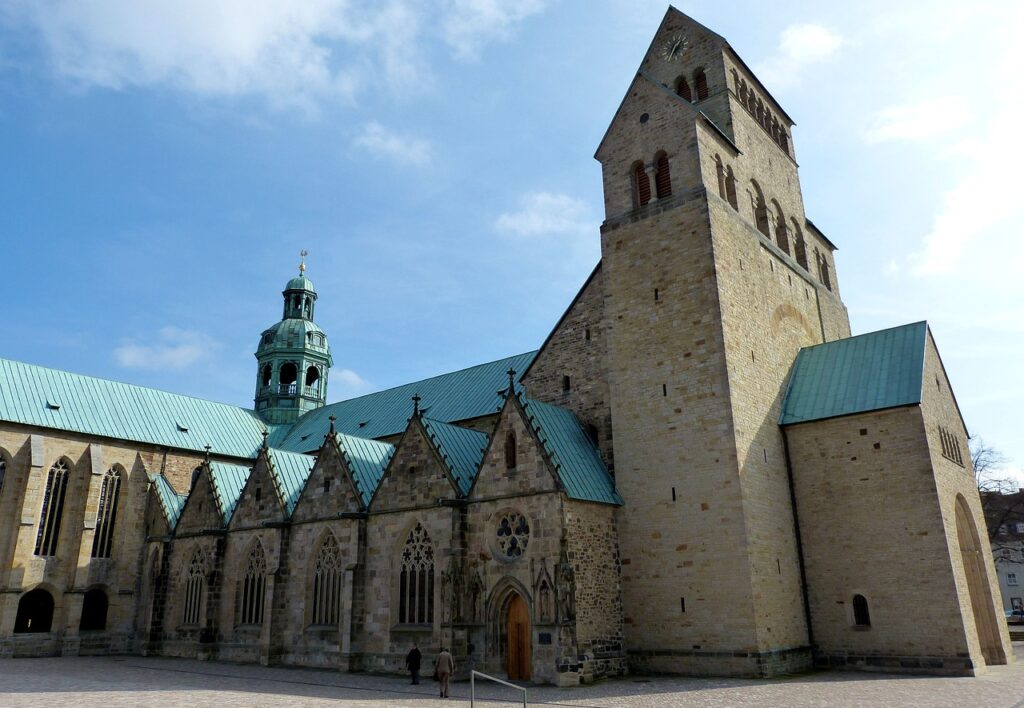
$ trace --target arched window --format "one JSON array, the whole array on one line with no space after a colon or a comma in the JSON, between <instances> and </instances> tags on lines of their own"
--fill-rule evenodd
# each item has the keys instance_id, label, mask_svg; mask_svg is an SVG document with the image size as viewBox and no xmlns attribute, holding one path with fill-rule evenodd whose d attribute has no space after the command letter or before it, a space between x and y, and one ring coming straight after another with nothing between
<instances>
[{"instance_id":1,"label":"arched window","mask_svg":"<svg viewBox=\"0 0 1024 708\"><path fill-rule=\"evenodd\" d=\"M320 370L315 366L310 365L305 372L305 386L311 391L306 392L316 396L318 392L318 384L320 377Z\"/></svg>"},{"instance_id":2,"label":"arched window","mask_svg":"<svg viewBox=\"0 0 1024 708\"><path fill-rule=\"evenodd\" d=\"M657 197L660 199L670 196L672 192L669 162L667 155L664 151L660 151L655 157L656 172L655 177L655 182Z\"/></svg>"},{"instance_id":3,"label":"arched window","mask_svg":"<svg viewBox=\"0 0 1024 708\"><path fill-rule=\"evenodd\" d=\"M688 101L692 101L692 93L689 84L684 76L680 76L677 80L675 89L677 94L678 95Z\"/></svg>"},{"instance_id":4,"label":"arched window","mask_svg":"<svg viewBox=\"0 0 1024 708\"><path fill-rule=\"evenodd\" d=\"M756 228L766 237L771 238L767 207L763 193L756 181L751 181L752 191L751 196Z\"/></svg>"},{"instance_id":5,"label":"arched window","mask_svg":"<svg viewBox=\"0 0 1024 708\"><path fill-rule=\"evenodd\" d=\"M183 625L194 625L199 624L205 583L206 569L205 557L201 549L194 553L185 574L184 583Z\"/></svg>"},{"instance_id":6,"label":"arched window","mask_svg":"<svg viewBox=\"0 0 1024 708\"><path fill-rule=\"evenodd\" d=\"M772 203L775 219L775 236L777 244L782 250L788 254L790 253L789 237L785 218L781 208L777 201L773 200Z\"/></svg>"},{"instance_id":7,"label":"arched window","mask_svg":"<svg viewBox=\"0 0 1024 708\"><path fill-rule=\"evenodd\" d=\"M815 248L815 258L820 282L830 291L832 290L829 268L826 256L819 252L817 248Z\"/></svg>"},{"instance_id":8,"label":"arched window","mask_svg":"<svg viewBox=\"0 0 1024 708\"><path fill-rule=\"evenodd\" d=\"M726 178L726 174L724 166L720 156L716 154L715 156L716 168L716 175L717 179L719 196L724 200L727 199Z\"/></svg>"},{"instance_id":9,"label":"arched window","mask_svg":"<svg viewBox=\"0 0 1024 708\"><path fill-rule=\"evenodd\" d=\"M726 178L725 182L726 190L726 199L733 208L738 211L738 202L736 188L736 180L731 166L728 166L726 170Z\"/></svg>"},{"instance_id":10,"label":"arched window","mask_svg":"<svg viewBox=\"0 0 1024 708\"><path fill-rule=\"evenodd\" d=\"M101 589L95 588L85 593L79 629L83 631L101 631L106 629L108 609L109 604L107 594Z\"/></svg>"},{"instance_id":11,"label":"arched window","mask_svg":"<svg viewBox=\"0 0 1024 708\"><path fill-rule=\"evenodd\" d=\"M120 471L112 467L105 474L101 486L96 527L92 551L92 558L106 558L110 557L121 483L122 479Z\"/></svg>"},{"instance_id":12,"label":"arched window","mask_svg":"<svg viewBox=\"0 0 1024 708\"><path fill-rule=\"evenodd\" d=\"M871 625L869 609L867 600L863 595L855 594L852 602L854 618L854 625L868 627Z\"/></svg>"},{"instance_id":13,"label":"arched window","mask_svg":"<svg viewBox=\"0 0 1024 708\"><path fill-rule=\"evenodd\" d=\"M65 496L69 474L69 467L65 461L61 460L52 466L48 474L45 487L39 525L35 547L35 556L52 556L56 555Z\"/></svg>"},{"instance_id":14,"label":"arched window","mask_svg":"<svg viewBox=\"0 0 1024 708\"><path fill-rule=\"evenodd\" d=\"M650 182L643 163L638 161L632 168L634 207L640 207L649 203L651 198L651 189Z\"/></svg>"},{"instance_id":15,"label":"arched window","mask_svg":"<svg viewBox=\"0 0 1024 708\"><path fill-rule=\"evenodd\" d=\"M706 75L704 69L700 68L695 71L694 76L694 84L697 101L701 101L707 99L709 95L709 92Z\"/></svg>"},{"instance_id":16,"label":"arched window","mask_svg":"<svg viewBox=\"0 0 1024 708\"><path fill-rule=\"evenodd\" d=\"M788 136L785 130L781 129L779 136L779 144L782 149L789 155L789 143Z\"/></svg>"},{"instance_id":17,"label":"arched window","mask_svg":"<svg viewBox=\"0 0 1024 708\"><path fill-rule=\"evenodd\" d=\"M52 595L41 587L24 594L19 601L14 631L16 633L45 633L50 631L52 623L54 608L54 603Z\"/></svg>"},{"instance_id":18,"label":"arched window","mask_svg":"<svg viewBox=\"0 0 1024 708\"><path fill-rule=\"evenodd\" d=\"M432 623L434 618L434 555L429 536L420 523L409 533L402 553L399 588L399 623L424 624Z\"/></svg>"},{"instance_id":19,"label":"arched window","mask_svg":"<svg viewBox=\"0 0 1024 708\"><path fill-rule=\"evenodd\" d=\"M311 623L315 625L337 625L340 617L340 601L342 585L342 566L339 547L333 535L328 534L321 545L314 567Z\"/></svg>"},{"instance_id":20,"label":"arched window","mask_svg":"<svg viewBox=\"0 0 1024 708\"><path fill-rule=\"evenodd\" d=\"M264 615L264 604L267 571L264 551L261 543L257 539L253 544L248 559L244 577L242 583L241 596L239 600L241 624L262 624Z\"/></svg>"},{"instance_id":21,"label":"arched window","mask_svg":"<svg viewBox=\"0 0 1024 708\"><path fill-rule=\"evenodd\" d=\"M270 385L271 381L272 373L272 368L270 364L265 364L262 368L260 378L261 385L265 387Z\"/></svg>"},{"instance_id":22,"label":"arched window","mask_svg":"<svg viewBox=\"0 0 1024 708\"><path fill-rule=\"evenodd\" d=\"M516 435L514 431L508 431L506 435L504 449L506 468L511 469L516 467L517 463Z\"/></svg>"},{"instance_id":23,"label":"arched window","mask_svg":"<svg viewBox=\"0 0 1024 708\"><path fill-rule=\"evenodd\" d=\"M808 265L806 245L800 228L795 219L791 221L792 225L793 238L794 242L794 255L799 265L808 270Z\"/></svg>"},{"instance_id":24,"label":"arched window","mask_svg":"<svg viewBox=\"0 0 1024 708\"><path fill-rule=\"evenodd\" d=\"M279 393L288 395L295 393L298 376L298 370L296 364L292 362L286 362L281 367L279 373Z\"/></svg>"}]
</instances>

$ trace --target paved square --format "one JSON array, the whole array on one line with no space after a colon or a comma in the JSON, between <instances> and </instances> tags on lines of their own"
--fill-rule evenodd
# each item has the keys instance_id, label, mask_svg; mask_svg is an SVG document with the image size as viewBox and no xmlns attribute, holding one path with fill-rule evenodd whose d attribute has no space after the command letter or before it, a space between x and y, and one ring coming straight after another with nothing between
<instances>
[{"instance_id":1,"label":"paved square","mask_svg":"<svg viewBox=\"0 0 1024 708\"><path fill-rule=\"evenodd\" d=\"M279 667L266 667L163 658L105 657L81 658L13 659L0 661L0 706L72 705L78 708L89 706L273 706L464 706L469 704L469 683L454 684L451 698L443 702L435 693L436 684L428 678L421 686L410 686L406 678ZM700 679L631 677L573 689L546 687L529 688L529 705L614 707L669 706L936 706L1005 707L1024 706L1024 662L995 668L978 678L928 678L873 674L826 672L773 680ZM515 706L512 690L497 686L477 687L483 707Z\"/></svg>"}]
</instances>

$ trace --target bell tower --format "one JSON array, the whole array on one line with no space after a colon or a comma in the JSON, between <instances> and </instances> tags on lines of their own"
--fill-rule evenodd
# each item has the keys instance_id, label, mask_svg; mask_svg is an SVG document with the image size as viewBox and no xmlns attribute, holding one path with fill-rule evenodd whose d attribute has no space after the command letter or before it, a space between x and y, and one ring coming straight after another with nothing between
<instances>
[{"instance_id":1,"label":"bell tower","mask_svg":"<svg viewBox=\"0 0 1024 708\"><path fill-rule=\"evenodd\" d=\"M298 276L289 280L282 293L284 299L282 320L263 332L255 356L258 363L255 399L255 410L268 424L292 424L306 412L325 406L329 369L333 363L326 335L313 321L317 293L311 280L305 276L306 267L304 261L300 263Z\"/></svg>"}]
</instances>

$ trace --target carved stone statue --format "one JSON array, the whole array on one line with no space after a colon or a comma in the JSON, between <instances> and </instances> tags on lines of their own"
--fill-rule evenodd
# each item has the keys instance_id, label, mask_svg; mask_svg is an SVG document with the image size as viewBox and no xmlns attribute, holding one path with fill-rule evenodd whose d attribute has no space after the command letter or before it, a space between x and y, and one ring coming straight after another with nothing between
<instances>
[{"instance_id":1,"label":"carved stone statue","mask_svg":"<svg viewBox=\"0 0 1024 708\"><path fill-rule=\"evenodd\" d=\"M558 581L557 585L558 593L558 598L559 620L563 622L572 622L575 618L575 575L571 563L564 559L559 565L558 572Z\"/></svg>"}]
</instances>

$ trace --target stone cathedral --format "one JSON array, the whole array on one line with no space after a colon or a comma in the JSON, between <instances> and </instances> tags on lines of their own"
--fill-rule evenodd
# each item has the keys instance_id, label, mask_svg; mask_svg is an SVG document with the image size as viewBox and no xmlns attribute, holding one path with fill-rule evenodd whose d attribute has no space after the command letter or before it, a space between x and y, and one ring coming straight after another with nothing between
<instances>
[{"instance_id":1,"label":"stone cathedral","mask_svg":"<svg viewBox=\"0 0 1024 708\"><path fill-rule=\"evenodd\" d=\"M134 653L333 668L342 671L398 671L413 641L430 654L447 645L461 673L472 667L512 679L568 685L632 671L765 677L819 666L969 675L1013 659L967 448L967 432L929 327L924 321L852 337L830 240L804 213L791 119L724 38L670 7L597 150L605 187L600 261L538 350L345 401L327 403L331 349L316 321L317 291L303 272L285 285L282 317L259 338L252 410L0 359L0 657Z\"/></svg>"}]
</instances>

